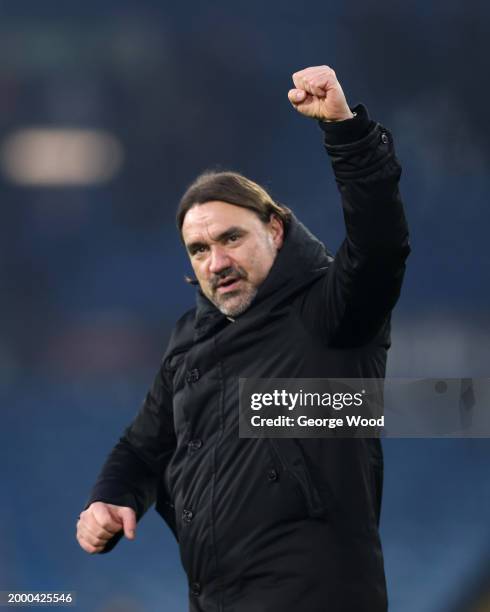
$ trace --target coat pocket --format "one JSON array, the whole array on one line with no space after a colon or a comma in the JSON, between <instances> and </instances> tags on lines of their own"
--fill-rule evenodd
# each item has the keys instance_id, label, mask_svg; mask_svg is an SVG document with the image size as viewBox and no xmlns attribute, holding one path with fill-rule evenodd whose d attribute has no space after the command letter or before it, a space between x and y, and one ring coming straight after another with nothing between
<instances>
[{"instance_id":1,"label":"coat pocket","mask_svg":"<svg viewBox=\"0 0 490 612\"><path fill-rule=\"evenodd\" d=\"M270 445L275 456L281 464L282 469L290 474L297 482L303 494L308 510L309 517L320 517L325 515L328 509L328 503L324 495L320 495L318 489L314 483L304 457L303 452L298 440L291 438L268 438Z\"/></svg>"}]
</instances>

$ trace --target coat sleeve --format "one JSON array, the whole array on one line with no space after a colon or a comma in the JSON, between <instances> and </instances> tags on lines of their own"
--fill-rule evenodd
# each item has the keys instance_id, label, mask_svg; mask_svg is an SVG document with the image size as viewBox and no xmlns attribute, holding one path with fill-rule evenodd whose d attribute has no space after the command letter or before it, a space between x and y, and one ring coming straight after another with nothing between
<instances>
[{"instance_id":1,"label":"coat sleeve","mask_svg":"<svg viewBox=\"0 0 490 612\"><path fill-rule=\"evenodd\" d=\"M162 364L146 397L139 411L110 453L105 462L87 501L85 509L93 502L98 501L119 505L129 506L135 510L138 521L155 501L158 485L176 445L173 421L171 387L165 367L165 360ZM109 552L123 536L122 531L110 539L101 553Z\"/></svg>"},{"instance_id":2,"label":"coat sleeve","mask_svg":"<svg viewBox=\"0 0 490 612\"><path fill-rule=\"evenodd\" d=\"M332 123L319 122L325 136L325 147L330 157L341 198L346 230L346 237L322 280L308 294L304 303L304 317L315 325L315 332L320 334L328 344L339 348L361 346L371 341L387 320L399 296L405 269L405 261L410 251L407 226L398 185L402 169L395 155L392 136L388 130L371 120L364 105L359 105L353 109L357 117L346 122Z\"/></svg>"}]
</instances>

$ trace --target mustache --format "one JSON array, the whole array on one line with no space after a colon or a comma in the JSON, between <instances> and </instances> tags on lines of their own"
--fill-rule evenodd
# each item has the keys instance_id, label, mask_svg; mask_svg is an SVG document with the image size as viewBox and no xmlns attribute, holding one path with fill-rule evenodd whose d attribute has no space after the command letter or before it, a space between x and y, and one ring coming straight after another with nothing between
<instances>
[{"instance_id":1,"label":"mustache","mask_svg":"<svg viewBox=\"0 0 490 612\"><path fill-rule=\"evenodd\" d=\"M248 276L244 269L238 266L230 266L213 275L210 281L210 284L213 291L217 289L219 283L229 277L239 279L246 279Z\"/></svg>"}]
</instances>

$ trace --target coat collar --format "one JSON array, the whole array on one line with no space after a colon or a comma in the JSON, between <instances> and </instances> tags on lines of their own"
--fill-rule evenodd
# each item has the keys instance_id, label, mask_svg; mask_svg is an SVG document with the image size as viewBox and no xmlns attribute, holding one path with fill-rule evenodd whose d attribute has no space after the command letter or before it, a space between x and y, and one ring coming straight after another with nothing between
<instances>
[{"instance_id":1,"label":"coat collar","mask_svg":"<svg viewBox=\"0 0 490 612\"><path fill-rule=\"evenodd\" d=\"M259 287L257 294L249 308L239 318L255 314L266 299L276 294L278 299L283 299L309 283L319 275L323 273L333 259L323 243L318 240L293 214L285 237L283 245L276 258L267 277ZM226 324L228 320L204 295L199 288L196 297L196 310L194 324L196 338L200 338L216 327Z\"/></svg>"}]
</instances>

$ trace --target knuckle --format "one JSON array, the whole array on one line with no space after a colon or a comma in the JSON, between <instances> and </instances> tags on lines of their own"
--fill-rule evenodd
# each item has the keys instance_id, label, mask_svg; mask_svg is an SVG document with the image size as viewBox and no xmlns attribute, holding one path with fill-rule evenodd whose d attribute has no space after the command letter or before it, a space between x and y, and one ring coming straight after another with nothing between
<instances>
[{"instance_id":1,"label":"knuckle","mask_svg":"<svg viewBox=\"0 0 490 612\"><path fill-rule=\"evenodd\" d=\"M86 545L92 549L93 549L97 548L100 544L100 542L98 538L93 536L89 536L91 537L85 538L85 541Z\"/></svg>"},{"instance_id":2,"label":"knuckle","mask_svg":"<svg viewBox=\"0 0 490 612\"><path fill-rule=\"evenodd\" d=\"M102 542L104 542L108 540L111 536L109 531L107 530L100 530L95 533L95 537Z\"/></svg>"},{"instance_id":3,"label":"knuckle","mask_svg":"<svg viewBox=\"0 0 490 612\"><path fill-rule=\"evenodd\" d=\"M110 520L106 518L100 522L100 527L104 530L109 531L111 528L111 522ZM101 531L99 528L98 532L101 533Z\"/></svg>"},{"instance_id":4,"label":"knuckle","mask_svg":"<svg viewBox=\"0 0 490 612\"><path fill-rule=\"evenodd\" d=\"M104 514L108 512L108 505L103 502L97 501L92 504L88 509L90 512L92 516L97 515Z\"/></svg>"}]
</instances>

